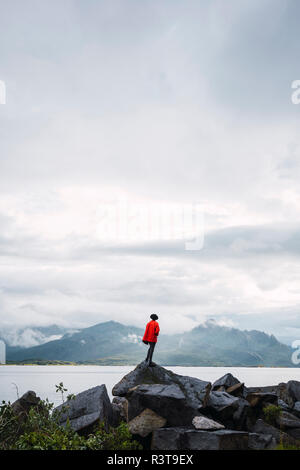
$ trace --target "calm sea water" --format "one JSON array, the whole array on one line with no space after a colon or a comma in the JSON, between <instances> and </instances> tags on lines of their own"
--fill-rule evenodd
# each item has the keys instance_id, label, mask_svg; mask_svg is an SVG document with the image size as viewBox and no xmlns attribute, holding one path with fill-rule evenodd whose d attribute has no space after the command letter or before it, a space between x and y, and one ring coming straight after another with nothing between
<instances>
[{"instance_id":1,"label":"calm sea water","mask_svg":"<svg viewBox=\"0 0 300 470\"><path fill-rule=\"evenodd\" d=\"M61 397L55 390L55 384L62 382L68 390L67 394L72 393L76 394L87 389L98 385L105 384L109 395L112 399L111 389L124 375L133 370L134 366L37 366L18 366L2 365L0 368L0 402L3 400L12 402L16 400L18 395L20 396L29 390L33 390L43 399L47 398L56 405L61 404ZM257 386L276 385L281 382L286 382L289 380L296 380L300 381L300 368L250 368L228 367L165 367L179 374L192 376L204 380L212 382L226 373L230 372L247 386Z\"/></svg>"}]
</instances>

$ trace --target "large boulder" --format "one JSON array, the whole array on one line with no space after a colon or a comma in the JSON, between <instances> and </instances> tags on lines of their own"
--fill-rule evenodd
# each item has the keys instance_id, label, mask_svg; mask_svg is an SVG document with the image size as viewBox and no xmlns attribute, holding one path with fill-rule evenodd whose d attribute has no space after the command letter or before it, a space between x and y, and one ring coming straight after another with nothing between
<instances>
[{"instance_id":1,"label":"large boulder","mask_svg":"<svg viewBox=\"0 0 300 470\"><path fill-rule=\"evenodd\" d=\"M210 383L196 378L178 375L160 366L148 367L146 363L142 362L132 371L122 378L120 382L114 386L112 392L114 396L126 397L128 401L128 419L131 420L147 408L152 410L167 420L168 426L174 426L191 425L193 417L197 416L202 408L205 408L208 402L209 394L211 387Z\"/></svg>"},{"instance_id":2,"label":"large boulder","mask_svg":"<svg viewBox=\"0 0 300 470\"><path fill-rule=\"evenodd\" d=\"M65 427L68 418L72 428L79 433L88 433L96 423L104 422L106 429L107 429L109 425L114 425L114 419L112 407L110 400L108 396L106 386L104 385L97 386L82 392L75 396L75 399L70 400L55 408L55 412L59 414L59 423Z\"/></svg>"},{"instance_id":3,"label":"large boulder","mask_svg":"<svg viewBox=\"0 0 300 470\"><path fill-rule=\"evenodd\" d=\"M168 426L187 425L191 425L193 417L198 414L201 407L201 402L198 403L198 407L194 408L186 399L185 395L181 389L177 384L163 385L165 384L147 384L143 385L138 385L129 390L127 394L128 406L128 419L131 420L147 408L150 409L167 420Z\"/></svg>"},{"instance_id":4,"label":"large boulder","mask_svg":"<svg viewBox=\"0 0 300 470\"><path fill-rule=\"evenodd\" d=\"M115 396L126 396L130 389L138 385L151 384L178 385L184 394L191 407L205 407L207 403L211 386L210 382L205 381L192 377L179 375L158 365L149 368L144 360L132 371L123 377L120 382L115 385L112 390L112 394Z\"/></svg>"},{"instance_id":5,"label":"large boulder","mask_svg":"<svg viewBox=\"0 0 300 470\"><path fill-rule=\"evenodd\" d=\"M185 427L173 427L168 428L162 428L153 432L151 450L180 450L184 449L197 450L246 450L248 447L248 433L230 430L205 431L185 428Z\"/></svg>"},{"instance_id":6,"label":"large boulder","mask_svg":"<svg viewBox=\"0 0 300 470\"><path fill-rule=\"evenodd\" d=\"M153 431L164 426L165 426L167 420L156 413L150 409L147 408L141 413L128 423L129 431L134 435L138 435L141 437L145 437L149 435Z\"/></svg>"}]
</instances>

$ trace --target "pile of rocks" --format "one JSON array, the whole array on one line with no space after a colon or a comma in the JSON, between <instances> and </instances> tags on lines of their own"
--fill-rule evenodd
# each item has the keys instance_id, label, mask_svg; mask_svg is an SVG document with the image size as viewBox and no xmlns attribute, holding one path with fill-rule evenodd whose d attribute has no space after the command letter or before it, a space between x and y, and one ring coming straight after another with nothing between
<instances>
[{"instance_id":1,"label":"pile of rocks","mask_svg":"<svg viewBox=\"0 0 300 470\"><path fill-rule=\"evenodd\" d=\"M204 449L273 449L281 442L293 445L299 445L300 435L300 382L294 381L270 387L248 388L231 374L227 374L212 384L195 378L178 375L157 365L151 368L147 367L145 363L141 363L114 386L112 393L116 397L112 400L123 407L123 414L133 435L142 442L144 446L155 450ZM273 425L265 422L265 408L270 405L276 405Z\"/></svg>"},{"instance_id":2,"label":"pile of rocks","mask_svg":"<svg viewBox=\"0 0 300 470\"><path fill-rule=\"evenodd\" d=\"M291 445L300 445L300 382L292 381L274 386L248 388L231 374L227 374L212 384L192 377L178 375L160 366L149 367L143 362L113 387L113 402L109 399L105 385L101 385L80 393L72 400L56 408L61 411L63 406L67 407L61 415L60 422L64 427L68 417L72 427L81 434L88 434L97 422L104 421L107 426L116 426L122 421L126 421L133 436L142 443L145 449L162 450L171 450L194 449L212 450L273 449L281 442ZM272 423L266 421L266 407L273 405Z\"/></svg>"}]
</instances>

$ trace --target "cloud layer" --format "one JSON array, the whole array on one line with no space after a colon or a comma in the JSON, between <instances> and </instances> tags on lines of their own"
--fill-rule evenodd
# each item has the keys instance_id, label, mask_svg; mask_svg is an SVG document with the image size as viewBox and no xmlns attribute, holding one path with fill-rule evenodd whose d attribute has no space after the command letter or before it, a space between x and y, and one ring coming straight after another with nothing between
<instances>
[{"instance_id":1,"label":"cloud layer","mask_svg":"<svg viewBox=\"0 0 300 470\"><path fill-rule=\"evenodd\" d=\"M279 335L296 337L300 328L299 259L300 202L299 119L300 108L291 103L291 82L299 77L298 5L290 0L197 1L167 1L107 0L101 2L14 0L1 3L0 79L6 81L7 105L0 105L0 327L59 324L71 327L82 327L111 319L142 327L152 312L159 313L162 329L171 333L192 327L210 317L238 326L263 329ZM180 219L168 223L177 236L152 239L145 227L148 207L164 207L167 212L198 204L204 217L204 247L198 251L185 251ZM115 208L120 201L127 204L129 225L137 222L136 203L141 208L143 233L135 228L135 239L125 238L114 240L109 236L109 224L115 223L114 213L103 213L103 207ZM166 211L158 221L166 221Z\"/></svg>"}]
</instances>

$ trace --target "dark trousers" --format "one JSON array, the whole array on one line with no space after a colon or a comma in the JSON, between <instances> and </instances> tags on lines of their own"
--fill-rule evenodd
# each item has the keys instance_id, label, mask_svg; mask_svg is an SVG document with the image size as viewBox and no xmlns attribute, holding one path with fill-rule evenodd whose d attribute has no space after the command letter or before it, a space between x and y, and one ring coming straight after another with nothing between
<instances>
[{"instance_id":1,"label":"dark trousers","mask_svg":"<svg viewBox=\"0 0 300 470\"><path fill-rule=\"evenodd\" d=\"M154 350L156 343L154 342L149 342L148 345L149 343L148 354L147 352L146 362L149 362L149 364L152 360L152 358Z\"/></svg>"}]
</instances>

